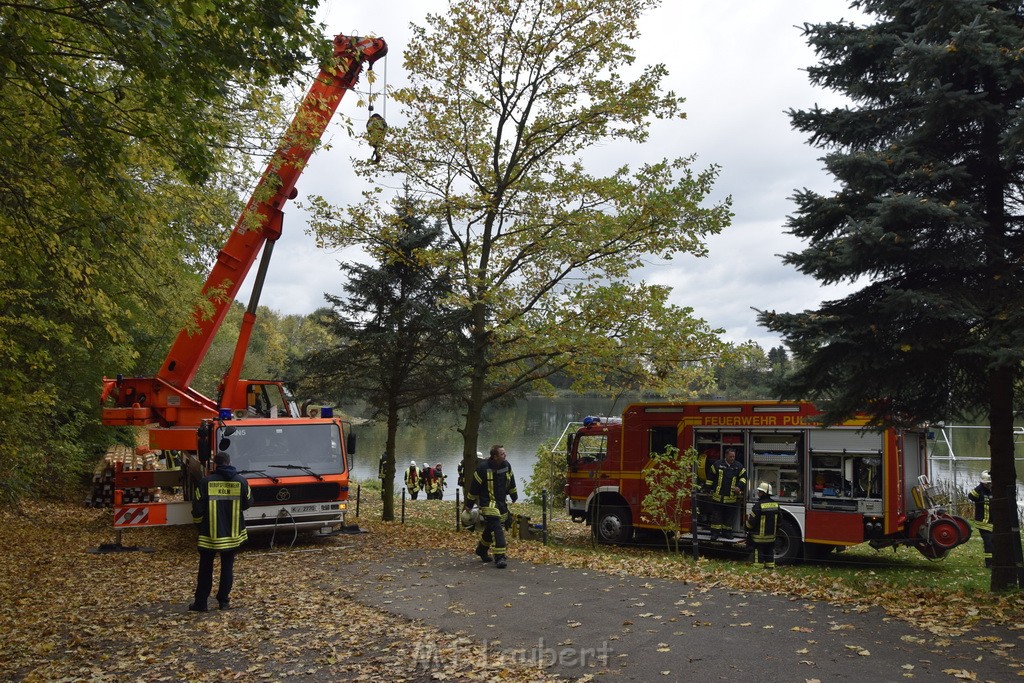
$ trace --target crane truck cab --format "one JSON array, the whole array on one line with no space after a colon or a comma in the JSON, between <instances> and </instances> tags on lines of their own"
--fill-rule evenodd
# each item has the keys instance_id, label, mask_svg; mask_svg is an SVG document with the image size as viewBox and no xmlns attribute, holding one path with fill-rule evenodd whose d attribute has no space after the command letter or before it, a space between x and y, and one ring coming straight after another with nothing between
<instances>
[{"instance_id":1,"label":"crane truck cab","mask_svg":"<svg viewBox=\"0 0 1024 683\"><path fill-rule=\"evenodd\" d=\"M205 476L214 453L225 452L230 456L232 465L250 481L253 500L245 515L247 528L251 534L283 528L291 530L339 531L347 508L349 476L357 441L348 423L333 417L331 409L324 409L321 418L235 418L227 412L217 419L204 421L200 426L198 457L188 461L188 480L193 483Z\"/></svg>"}]
</instances>

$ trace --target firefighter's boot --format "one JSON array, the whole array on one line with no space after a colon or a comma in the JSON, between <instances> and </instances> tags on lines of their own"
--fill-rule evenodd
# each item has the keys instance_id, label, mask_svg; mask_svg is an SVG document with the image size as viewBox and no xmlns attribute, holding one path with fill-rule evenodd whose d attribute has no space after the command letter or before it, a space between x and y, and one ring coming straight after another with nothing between
<instances>
[{"instance_id":1,"label":"firefighter's boot","mask_svg":"<svg viewBox=\"0 0 1024 683\"><path fill-rule=\"evenodd\" d=\"M488 548L481 543L477 545L475 552L480 558L482 562L486 563L490 562L494 559L488 552Z\"/></svg>"},{"instance_id":2,"label":"firefighter's boot","mask_svg":"<svg viewBox=\"0 0 1024 683\"><path fill-rule=\"evenodd\" d=\"M503 556L499 556L496 561L495 565L497 569L502 569L506 568L507 564L506 558Z\"/></svg>"}]
</instances>

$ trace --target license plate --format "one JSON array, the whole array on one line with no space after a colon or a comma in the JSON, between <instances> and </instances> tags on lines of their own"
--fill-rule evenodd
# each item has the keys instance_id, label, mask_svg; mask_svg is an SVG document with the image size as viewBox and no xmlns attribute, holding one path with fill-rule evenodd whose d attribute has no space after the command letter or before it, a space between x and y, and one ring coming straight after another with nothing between
<instances>
[{"instance_id":1,"label":"license plate","mask_svg":"<svg viewBox=\"0 0 1024 683\"><path fill-rule=\"evenodd\" d=\"M303 513L338 510L337 504L333 503L329 504L316 504L297 506L290 507L290 509L293 514L298 513Z\"/></svg>"}]
</instances>

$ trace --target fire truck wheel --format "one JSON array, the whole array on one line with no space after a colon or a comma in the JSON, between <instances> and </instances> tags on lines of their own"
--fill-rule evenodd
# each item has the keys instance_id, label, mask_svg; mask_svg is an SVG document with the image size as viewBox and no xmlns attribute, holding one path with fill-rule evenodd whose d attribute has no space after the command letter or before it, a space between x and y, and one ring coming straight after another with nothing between
<instances>
[{"instance_id":1,"label":"fire truck wheel","mask_svg":"<svg viewBox=\"0 0 1024 683\"><path fill-rule=\"evenodd\" d=\"M609 544L625 544L632 538L633 532L629 510L623 507L610 506L600 509L596 524L592 527L594 534L599 542Z\"/></svg>"},{"instance_id":2,"label":"fire truck wheel","mask_svg":"<svg viewBox=\"0 0 1024 683\"><path fill-rule=\"evenodd\" d=\"M776 532L775 555L776 564L794 564L802 558L802 542L799 530L795 523L788 519L782 519Z\"/></svg>"}]
</instances>

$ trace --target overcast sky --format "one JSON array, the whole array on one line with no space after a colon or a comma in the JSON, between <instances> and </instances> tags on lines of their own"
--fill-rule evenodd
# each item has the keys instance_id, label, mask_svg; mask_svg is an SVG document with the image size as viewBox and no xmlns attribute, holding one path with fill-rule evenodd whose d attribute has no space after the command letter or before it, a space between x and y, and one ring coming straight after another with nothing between
<instances>
[{"instance_id":1,"label":"overcast sky","mask_svg":"<svg viewBox=\"0 0 1024 683\"><path fill-rule=\"evenodd\" d=\"M804 69L816 61L799 28L804 24L846 19L863 22L864 18L848 7L848 0L671 0L644 19L636 49L639 64L664 63L670 72L664 86L686 99L687 120L655 126L646 145L629 150L599 150L588 158L611 169L624 162L634 164L697 153L699 169L714 163L722 167L714 198L733 197L733 224L708 242L708 258L681 257L669 263L651 265L641 276L648 281L672 286L674 304L692 307L696 315L725 330L725 339L738 343L752 338L767 350L781 340L757 325L754 308L793 312L815 307L820 301L844 295L849 288L826 288L782 263L779 254L802 249L802 243L784 232L786 217L795 209L790 197L800 187L828 191L833 183L822 169L822 152L807 145L803 135L791 130L787 110L840 103L836 94L811 88ZM292 202L286 209L284 232L276 246L261 303L284 314L306 314L325 304L323 292L341 293L340 260L352 260L353 254L319 250L305 232L306 214ZM383 36L389 46L389 56L375 67L380 79L395 87L405 83L401 56L410 36L409 23L424 25L427 12L444 12L448 0L379 0L373 4L326 0L321 15L330 34ZM317 152L298 183L300 203L309 194L321 194L337 204L355 203L366 184L352 172L350 158L369 156L368 148L349 139L337 116L325 136L332 149ZM350 93L341 104L340 112L352 119L356 131L363 131L368 113ZM401 121L397 104L390 102L376 109L394 124ZM248 280L238 297L246 304L251 285Z\"/></svg>"}]
</instances>

